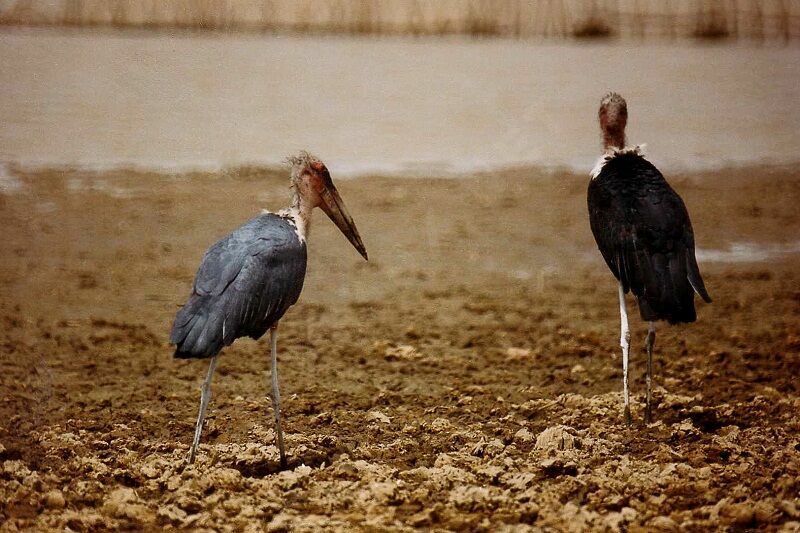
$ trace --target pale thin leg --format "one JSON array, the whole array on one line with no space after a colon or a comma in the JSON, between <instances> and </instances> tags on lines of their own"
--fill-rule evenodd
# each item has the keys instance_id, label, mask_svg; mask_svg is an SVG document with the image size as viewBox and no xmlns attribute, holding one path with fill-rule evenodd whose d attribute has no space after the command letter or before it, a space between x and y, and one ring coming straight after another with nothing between
<instances>
[{"instance_id":1,"label":"pale thin leg","mask_svg":"<svg viewBox=\"0 0 800 533\"><path fill-rule=\"evenodd\" d=\"M272 388L272 397L276 428L276 432L280 456L280 462L281 468L286 468L287 463L286 459L283 435L281 424L281 419L280 396L278 380L277 359L277 325L271 328L271 355L272 359L271 366Z\"/></svg>"},{"instance_id":2,"label":"pale thin leg","mask_svg":"<svg viewBox=\"0 0 800 533\"><path fill-rule=\"evenodd\" d=\"M201 388L201 399L200 406L193 443L190 451L189 464L193 463L195 458L201 435L203 424L211 394L211 385L212 379L219 356L214 356L211 360L206 377Z\"/></svg>"},{"instance_id":3,"label":"pale thin leg","mask_svg":"<svg viewBox=\"0 0 800 533\"><path fill-rule=\"evenodd\" d=\"M621 318L621 334L620 343L623 353L623 378L624 400L624 415L626 425L631 426L631 417L629 395L629 364L630 342L630 333L624 291L621 283L619 289L620 312Z\"/></svg>"},{"instance_id":4,"label":"pale thin leg","mask_svg":"<svg viewBox=\"0 0 800 533\"><path fill-rule=\"evenodd\" d=\"M646 339L647 360L646 369L646 398L645 419L645 423L648 424L652 421L651 402L651 387L652 365L652 356L656 335L655 326L655 322L651 321L650 320L648 332Z\"/></svg>"}]
</instances>

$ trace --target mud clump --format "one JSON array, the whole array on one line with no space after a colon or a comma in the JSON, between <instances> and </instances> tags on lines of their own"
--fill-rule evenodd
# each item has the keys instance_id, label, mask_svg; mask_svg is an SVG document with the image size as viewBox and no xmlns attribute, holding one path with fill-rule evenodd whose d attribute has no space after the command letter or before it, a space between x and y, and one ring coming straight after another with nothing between
<instances>
[{"instance_id":1,"label":"mud clump","mask_svg":"<svg viewBox=\"0 0 800 533\"><path fill-rule=\"evenodd\" d=\"M559 451L581 449L581 441L573 435L574 430L566 426L556 426L548 428L539 434L536 439L535 448L539 450L544 450Z\"/></svg>"}]
</instances>

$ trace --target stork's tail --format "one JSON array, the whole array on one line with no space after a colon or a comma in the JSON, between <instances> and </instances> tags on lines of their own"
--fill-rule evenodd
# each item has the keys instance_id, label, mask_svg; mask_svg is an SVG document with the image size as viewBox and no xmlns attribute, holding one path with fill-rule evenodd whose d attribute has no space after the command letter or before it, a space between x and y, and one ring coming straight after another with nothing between
<instances>
[{"instance_id":1,"label":"stork's tail","mask_svg":"<svg viewBox=\"0 0 800 533\"><path fill-rule=\"evenodd\" d=\"M223 346L223 324L224 316L220 313L209 310L206 304L206 297L193 294L182 308L177 313L170 335L170 343L177 345L173 357L182 359L193 358L209 358L217 355Z\"/></svg>"},{"instance_id":2,"label":"stork's tail","mask_svg":"<svg viewBox=\"0 0 800 533\"><path fill-rule=\"evenodd\" d=\"M694 254L691 250L683 250L679 252L654 257L648 274L649 278L645 284L646 289L641 294L637 294L639 308L642 319L647 321L666 320L671 324L693 322L697 319L694 301L695 290L707 303L711 302L699 272Z\"/></svg>"},{"instance_id":3,"label":"stork's tail","mask_svg":"<svg viewBox=\"0 0 800 533\"><path fill-rule=\"evenodd\" d=\"M707 291L700 273L696 258L694 249L693 248L688 251L687 258L688 279L696 293L707 303L712 303L712 300Z\"/></svg>"}]
</instances>

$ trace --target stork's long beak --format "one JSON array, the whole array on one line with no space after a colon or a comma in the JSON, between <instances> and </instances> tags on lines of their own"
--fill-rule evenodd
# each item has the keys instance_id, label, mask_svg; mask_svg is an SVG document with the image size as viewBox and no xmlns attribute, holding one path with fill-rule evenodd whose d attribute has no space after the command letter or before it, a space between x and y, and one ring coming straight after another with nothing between
<instances>
[{"instance_id":1,"label":"stork's long beak","mask_svg":"<svg viewBox=\"0 0 800 533\"><path fill-rule=\"evenodd\" d=\"M368 261L368 255L355 224L352 218L349 214L336 188L332 184L321 192L321 197L323 201L320 206L322 209L346 237L364 259Z\"/></svg>"}]
</instances>

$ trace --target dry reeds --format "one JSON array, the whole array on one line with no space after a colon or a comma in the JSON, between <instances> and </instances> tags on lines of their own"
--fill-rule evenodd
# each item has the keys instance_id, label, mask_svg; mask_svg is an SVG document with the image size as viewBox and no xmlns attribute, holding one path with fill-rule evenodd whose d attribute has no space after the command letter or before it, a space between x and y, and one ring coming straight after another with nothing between
<instances>
[{"instance_id":1,"label":"dry reeds","mask_svg":"<svg viewBox=\"0 0 800 533\"><path fill-rule=\"evenodd\" d=\"M480 37L488 37L501 35L501 28L496 9L497 5L493 4L492 0L472 0L467 2L467 12L463 29L463 34Z\"/></svg>"},{"instance_id":2,"label":"dry reeds","mask_svg":"<svg viewBox=\"0 0 800 533\"><path fill-rule=\"evenodd\" d=\"M727 13L723 8L722 2L714 1L703 1L698 3L696 14L696 25L692 35L697 39L717 40L726 38L730 36Z\"/></svg>"},{"instance_id":3,"label":"dry reeds","mask_svg":"<svg viewBox=\"0 0 800 533\"><path fill-rule=\"evenodd\" d=\"M434 35L457 34L479 37L541 38L658 38L735 39L739 38L792 40L800 36L800 0L379 0L8 0L0 3L0 25L30 25L174 28L225 31L254 31L372 35L402 34L409 35Z\"/></svg>"},{"instance_id":4,"label":"dry reeds","mask_svg":"<svg viewBox=\"0 0 800 533\"><path fill-rule=\"evenodd\" d=\"M594 39L607 38L612 36L613 32L609 22L609 14L601 9L596 0L592 0L588 2L588 6L586 18L577 22L573 28L572 35L577 38L584 39Z\"/></svg>"}]
</instances>

